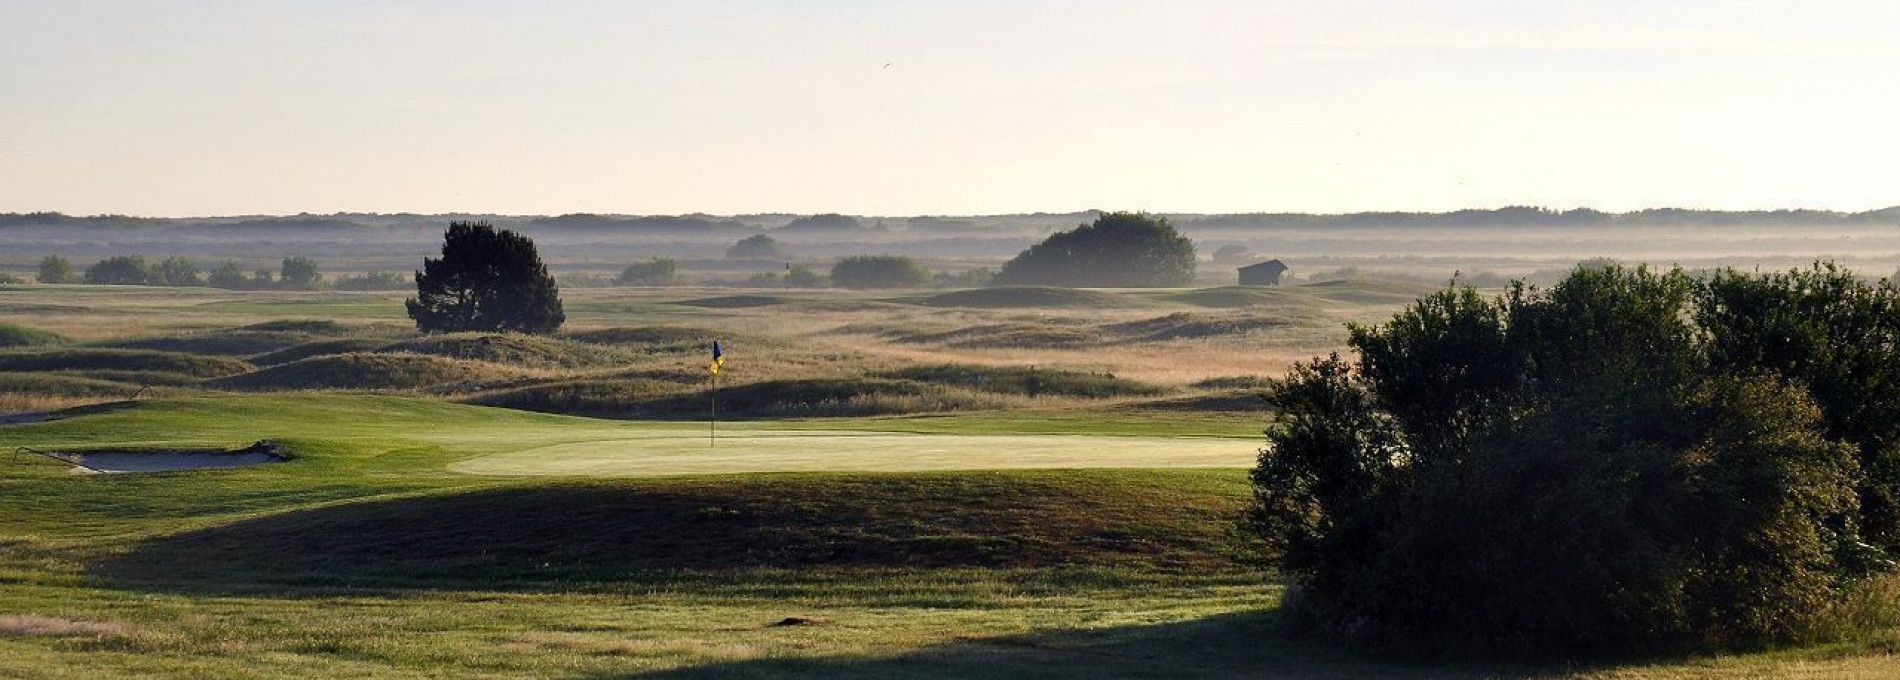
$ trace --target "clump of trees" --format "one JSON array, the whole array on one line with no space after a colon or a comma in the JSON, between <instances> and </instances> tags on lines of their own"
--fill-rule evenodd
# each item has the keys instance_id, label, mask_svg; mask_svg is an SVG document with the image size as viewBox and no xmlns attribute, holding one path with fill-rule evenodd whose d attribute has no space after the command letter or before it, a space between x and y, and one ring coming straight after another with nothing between
<instances>
[{"instance_id":1,"label":"clump of trees","mask_svg":"<svg viewBox=\"0 0 1900 680\"><path fill-rule=\"evenodd\" d=\"M358 275L340 277L330 285L336 290L355 291L369 291L402 290L413 285L412 277L396 272L368 272Z\"/></svg>"},{"instance_id":2,"label":"clump of trees","mask_svg":"<svg viewBox=\"0 0 1900 680\"><path fill-rule=\"evenodd\" d=\"M630 286L664 286L677 284L680 280L677 261L669 258L655 258L646 262L632 264L625 268L615 280L615 284Z\"/></svg>"},{"instance_id":3,"label":"clump of trees","mask_svg":"<svg viewBox=\"0 0 1900 680\"><path fill-rule=\"evenodd\" d=\"M1104 213L1092 223L1054 234L1010 260L992 279L993 285L1040 285L1082 287L1166 287L1187 285L1193 281L1196 265L1195 250L1191 241L1178 233L1166 218L1136 213Z\"/></svg>"},{"instance_id":4,"label":"clump of trees","mask_svg":"<svg viewBox=\"0 0 1900 680\"><path fill-rule=\"evenodd\" d=\"M63 284L76 283L81 280L69 261L65 258L57 255L49 255L42 259L38 265L37 282L47 284Z\"/></svg>"},{"instance_id":5,"label":"clump of trees","mask_svg":"<svg viewBox=\"0 0 1900 680\"><path fill-rule=\"evenodd\" d=\"M783 272L761 272L753 275L746 280L745 285L753 287L819 288L830 286L830 281L827 276L802 265L792 265Z\"/></svg>"},{"instance_id":6,"label":"clump of trees","mask_svg":"<svg viewBox=\"0 0 1900 680\"><path fill-rule=\"evenodd\" d=\"M486 222L452 222L445 234L441 258L424 258L423 270L415 273L417 296L406 301L408 313L421 332L504 331L545 334L558 329L565 319L557 285L540 258L532 240L510 230L498 230Z\"/></svg>"},{"instance_id":7,"label":"clump of trees","mask_svg":"<svg viewBox=\"0 0 1900 680\"><path fill-rule=\"evenodd\" d=\"M888 288L913 288L929 286L933 274L910 257L883 255L860 255L842 258L830 269L830 278L833 284L841 287L859 289Z\"/></svg>"},{"instance_id":8,"label":"clump of trees","mask_svg":"<svg viewBox=\"0 0 1900 680\"><path fill-rule=\"evenodd\" d=\"M1722 272L1709 279L1613 267L1580 268L1547 291L1519 287L1495 300L1458 287L1422 299L1383 325L1350 329L1358 363L1335 356L1299 365L1268 394L1281 412L1252 476L1256 498L1248 519L1276 564L1297 585L1288 605L1300 622L1381 646L1411 650L1540 653L1724 649L1811 638L1868 616L1853 611L1856 591L1892 568L1900 543L1892 502L1900 488L1900 296L1892 284L1869 285L1829 265L1772 276Z\"/></svg>"},{"instance_id":9,"label":"clump of trees","mask_svg":"<svg viewBox=\"0 0 1900 680\"><path fill-rule=\"evenodd\" d=\"M195 262L179 257L168 258L152 265L139 255L108 257L87 268L82 276L74 276L70 263L57 255L44 258L40 264L39 281L43 283L64 283L81 282L100 285L201 286L241 290L287 289L292 290L314 290L322 287L323 279L314 260L303 257L284 258L280 273L260 268L250 277L246 277L240 264L234 261L226 261L206 275Z\"/></svg>"},{"instance_id":10,"label":"clump of trees","mask_svg":"<svg viewBox=\"0 0 1900 680\"><path fill-rule=\"evenodd\" d=\"M788 258L787 254L778 241L766 235L761 234L752 236L739 240L726 250L725 257L729 259L781 260Z\"/></svg>"}]
</instances>

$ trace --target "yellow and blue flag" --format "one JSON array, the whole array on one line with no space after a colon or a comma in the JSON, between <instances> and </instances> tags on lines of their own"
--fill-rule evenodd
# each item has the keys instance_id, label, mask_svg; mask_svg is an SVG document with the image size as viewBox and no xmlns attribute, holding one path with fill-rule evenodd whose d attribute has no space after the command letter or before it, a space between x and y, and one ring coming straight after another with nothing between
<instances>
[{"instance_id":1,"label":"yellow and blue flag","mask_svg":"<svg viewBox=\"0 0 1900 680\"><path fill-rule=\"evenodd\" d=\"M712 346L712 358L709 364L709 370L712 375L717 375L725 362L725 360L719 342L715 340Z\"/></svg>"}]
</instances>

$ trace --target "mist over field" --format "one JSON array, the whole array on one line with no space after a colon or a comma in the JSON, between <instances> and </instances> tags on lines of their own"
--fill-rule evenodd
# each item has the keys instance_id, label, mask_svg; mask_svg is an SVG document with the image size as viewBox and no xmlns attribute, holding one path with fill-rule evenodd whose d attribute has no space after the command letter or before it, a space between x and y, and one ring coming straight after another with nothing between
<instances>
[{"instance_id":1,"label":"mist over field","mask_svg":"<svg viewBox=\"0 0 1900 680\"><path fill-rule=\"evenodd\" d=\"M655 216L570 214L561 216L361 214L185 218L81 217L52 213L0 214L0 271L28 277L39 258L55 253L84 263L113 255L196 258L206 269L225 258L267 266L288 255L318 258L326 272L406 272L438 246L443 226L453 219L480 219L533 236L557 276L613 275L630 263L657 257L678 259L681 283L736 284L751 274L781 271L787 262L823 266L844 256L869 253L912 256L934 269L953 271L996 266L1052 232L1088 222L1101 213L1083 212L964 216L861 216L780 214ZM1233 267L1275 257L1291 264L1293 282L1351 267L1361 273L1445 280L1455 272L1492 282L1566 269L1580 260L1606 258L1634 265L1782 269L1830 259L1869 275L1885 275L1900 267L1900 207L1855 213L1809 210L1738 212L1660 209L1624 213L1528 208L1505 208L1437 213L1163 215L1194 243L1201 261L1198 284L1232 283ZM737 240L765 233L784 246L787 258L733 259L724 255ZM1241 254L1214 256L1231 246L1245 249Z\"/></svg>"}]
</instances>

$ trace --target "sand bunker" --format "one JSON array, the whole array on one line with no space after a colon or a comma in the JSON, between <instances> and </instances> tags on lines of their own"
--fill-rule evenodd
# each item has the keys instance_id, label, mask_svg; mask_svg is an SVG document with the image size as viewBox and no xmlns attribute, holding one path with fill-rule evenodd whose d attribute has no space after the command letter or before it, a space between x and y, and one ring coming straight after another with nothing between
<instances>
[{"instance_id":1,"label":"sand bunker","mask_svg":"<svg viewBox=\"0 0 1900 680\"><path fill-rule=\"evenodd\" d=\"M247 448L236 450L146 450L128 451L118 450L44 454L76 465L75 473L130 473L225 468L283 462L289 459L279 446L271 442L259 442Z\"/></svg>"}]
</instances>

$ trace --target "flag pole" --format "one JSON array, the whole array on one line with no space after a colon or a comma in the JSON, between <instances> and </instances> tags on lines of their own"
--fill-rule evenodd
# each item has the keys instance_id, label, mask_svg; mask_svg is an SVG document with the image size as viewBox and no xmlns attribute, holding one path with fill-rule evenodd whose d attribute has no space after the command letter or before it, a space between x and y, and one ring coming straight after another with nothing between
<instances>
[{"instance_id":1,"label":"flag pole","mask_svg":"<svg viewBox=\"0 0 1900 680\"><path fill-rule=\"evenodd\" d=\"M717 384L717 372L712 372L709 377L711 384L710 396L711 406L709 424L709 448L716 448L717 396L716 398Z\"/></svg>"}]
</instances>

